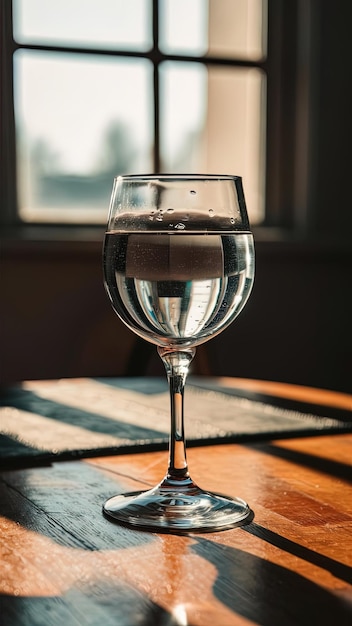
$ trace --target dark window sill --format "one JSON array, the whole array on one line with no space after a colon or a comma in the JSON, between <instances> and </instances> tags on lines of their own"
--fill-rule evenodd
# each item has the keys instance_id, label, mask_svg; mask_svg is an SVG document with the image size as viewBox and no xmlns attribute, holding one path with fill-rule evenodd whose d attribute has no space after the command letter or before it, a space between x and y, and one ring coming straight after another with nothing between
<instances>
[{"instance_id":1,"label":"dark window sill","mask_svg":"<svg viewBox=\"0 0 352 626\"><path fill-rule=\"evenodd\" d=\"M22 226L3 228L1 234L1 250L3 254L22 254L51 252L56 254L67 253L78 254L95 252L101 248L105 230L105 226L82 226L20 225ZM294 254L303 254L309 257L317 257L328 254L339 255L346 257L352 257L352 246L350 240L339 238L308 236L281 229L266 227L255 227L253 229L257 253L268 255L290 256Z\"/></svg>"}]
</instances>

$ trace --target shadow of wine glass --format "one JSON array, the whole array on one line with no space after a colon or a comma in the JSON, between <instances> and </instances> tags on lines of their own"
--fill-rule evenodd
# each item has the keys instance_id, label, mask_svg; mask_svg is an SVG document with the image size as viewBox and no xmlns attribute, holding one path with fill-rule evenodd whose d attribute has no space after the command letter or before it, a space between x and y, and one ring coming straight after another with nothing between
<instances>
[{"instance_id":1,"label":"shadow of wine glass","mask_svg":"<svg viewBox=\"0 0 352 626\"><path fill-rule=\"evenodd\" d=\"M2 608L2 623L11 626L26 624L33 626L44 624L69 626L75 624L95 626L106 625L131 626L179 626L180 622L168 611L151 600L146 594L123 583L114 585L105 582L104 583L71 588L64 594L60 596L38 597L24 597L5 595L0 595L0 601Z\"/></svg>"},{"instance_id":2,"label":"shadow of wine glass","mask_svg":"<svg viewBox=\"0 0 352 626\"><path fill-rule=\"evenodd\" d=\"M230 610L261 626L310 626L315 623L321 626L329 626L333 623L337 623L341 626L349 626L352 622L352 608L343 598L330 592L301 575L286 568L239 549L223 545L198 536L191 548L194 552L214 565L217 571L217 576L213 586L214 595Z\"/></svg>"}]
</instances>

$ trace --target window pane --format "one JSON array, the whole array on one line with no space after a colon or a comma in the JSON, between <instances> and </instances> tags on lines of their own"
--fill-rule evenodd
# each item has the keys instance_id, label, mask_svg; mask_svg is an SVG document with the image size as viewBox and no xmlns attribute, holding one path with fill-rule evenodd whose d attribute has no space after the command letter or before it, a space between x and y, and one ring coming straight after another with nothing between
<instances>
[{"instance_id":1,"label":"window pane","mask_svg":"<svg viewBox=\"0 0 352 626\"><path fill-rule=\"evenodd\" d=\"M252 60L259 60L265 56L266 6L266 0L208 0L163 0L160 4L160 45L162 50L167 53L176 53L188 55L220 56Z\"/></svg>"},{"instance_id":2,"label":"window pane","mask_svg":"<svg viewBox=\"0 0 352 626\"><path fill-rule=\"evenodd\" d=\"M209 170L231 173L242 176L246 199L250 218L253 223L259 223L264 217L265 131L265 76L260 70L252 69L212 67L209 71L208 88L208 110L206 134L206 165Z\"/></svg>"},{"instance_id":3,"label":"window pane","mask_svg":"<svg viewBox=\"0 0 352 626\"><path fill-rule=\"evenodd\" d=\"M264 218L264 159L265 137L264 129L265 113L264 104L265 77L258 69L212 67L207 70L195 63L189 71L183 64L169 62L163 64L161 99L161 134L162 138L161 151L163 170L179 172L222 173L242 176L251 223L258 223Z\"/></svg>"},{"instance_id":4,"label":"window pane","mask_svg":"<svg viewBox=\"0 0 352 626\"><path fill-rule=\"evenodd\" d=\"M14 38L21 43L35 43L42 44L80 46L144 50L149 49L152 45L151 0L13 0L14 12Z\"/></svg>"},{"instance_id":5,"label":"window pane","mask_svg":"<svg viewBox=\"0 0 352 626\"><path fill-rule=\"evenodd\" d=\"M168 53L180 53L190 55L202 55L206 54L208 47L208 2L204 0L164 0L159 3L160 20L159 18L159 44L162 51Z\"/></svg>"},{"instance_id":6,"label":"window pane","mask_svg":"<svg viewBox=\"0 0 352 626\"><path fill-rule=\"evenodd\" d=\"M20 214L24 220L30 220L86 222L105 221L106 217L113 176L132 171L150 171L152 166L151 160L152 134L152 68L147 60L119 60L77 55L18 51L15 56L15 104L18 160L18 183Z\"/></svg>"},{"instance_id":7,"label":"window pane","mask_svg":"<svg viewBox=\"0 0 352 626\"><path fill-rule=\"evenodd\" d=\"M207 90L207 71L205 66L194 63L180 63L166 62L161 65L160 77L161 119L160 145L162 166L163 171L186 172L196 171L201 160L203 132L206 116Z\"/></svg>"}]
</instances>

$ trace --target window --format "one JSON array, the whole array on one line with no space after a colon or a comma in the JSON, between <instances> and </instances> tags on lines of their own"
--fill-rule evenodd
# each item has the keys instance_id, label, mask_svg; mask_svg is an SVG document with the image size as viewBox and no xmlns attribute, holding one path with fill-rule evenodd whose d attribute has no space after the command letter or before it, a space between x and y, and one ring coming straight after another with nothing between
<instances>
[{"instance_id":1,"label":"window","mask_svg":"<svg viewBox=\"0 0 352 626\"><path fill-rule=\"evenodd\" d=\"M13 125L5 129L4 142L15 176L10 174L4 183L12 186L6 196L11 213L25 223L105 223L113 175L128 173L145 173L158 171L242 174L251 222L260 224L265 218L266 131L266 37L267 9L265 0L128 0L30 0L13 0L5 10L5 64L14 74L3 73L8 86L4 110L13 110Z\"/></svg>"}]
</instances>

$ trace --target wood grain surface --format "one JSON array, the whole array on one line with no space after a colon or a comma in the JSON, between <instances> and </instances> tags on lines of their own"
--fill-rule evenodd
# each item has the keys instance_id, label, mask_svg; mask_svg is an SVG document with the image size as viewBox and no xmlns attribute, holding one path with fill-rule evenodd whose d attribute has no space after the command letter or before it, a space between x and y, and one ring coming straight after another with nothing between
<instances>
[{"instance_id":1,"label":"wood grain surface","mask_svg":"<svg viewBox=\"0 0 352 626\"><path fill-rule=\"evenodd\" d=\"M49 466L3 472L0 490L1 612L3 625L116 625L243 626L251 624L269 626L334 625L345 626L352 624L352 434L344 434L239 445L231 444L189 449L188 458L192 478L204 488L242 497L248 501L255 514L253 522L245 527L214 533L183 536L148 533L124 528L104 518L101 512L102 502L111 495L153 485L163 477L167 461L165 452L143 453L53 464Z\"/></svg>"}]
</instances>

